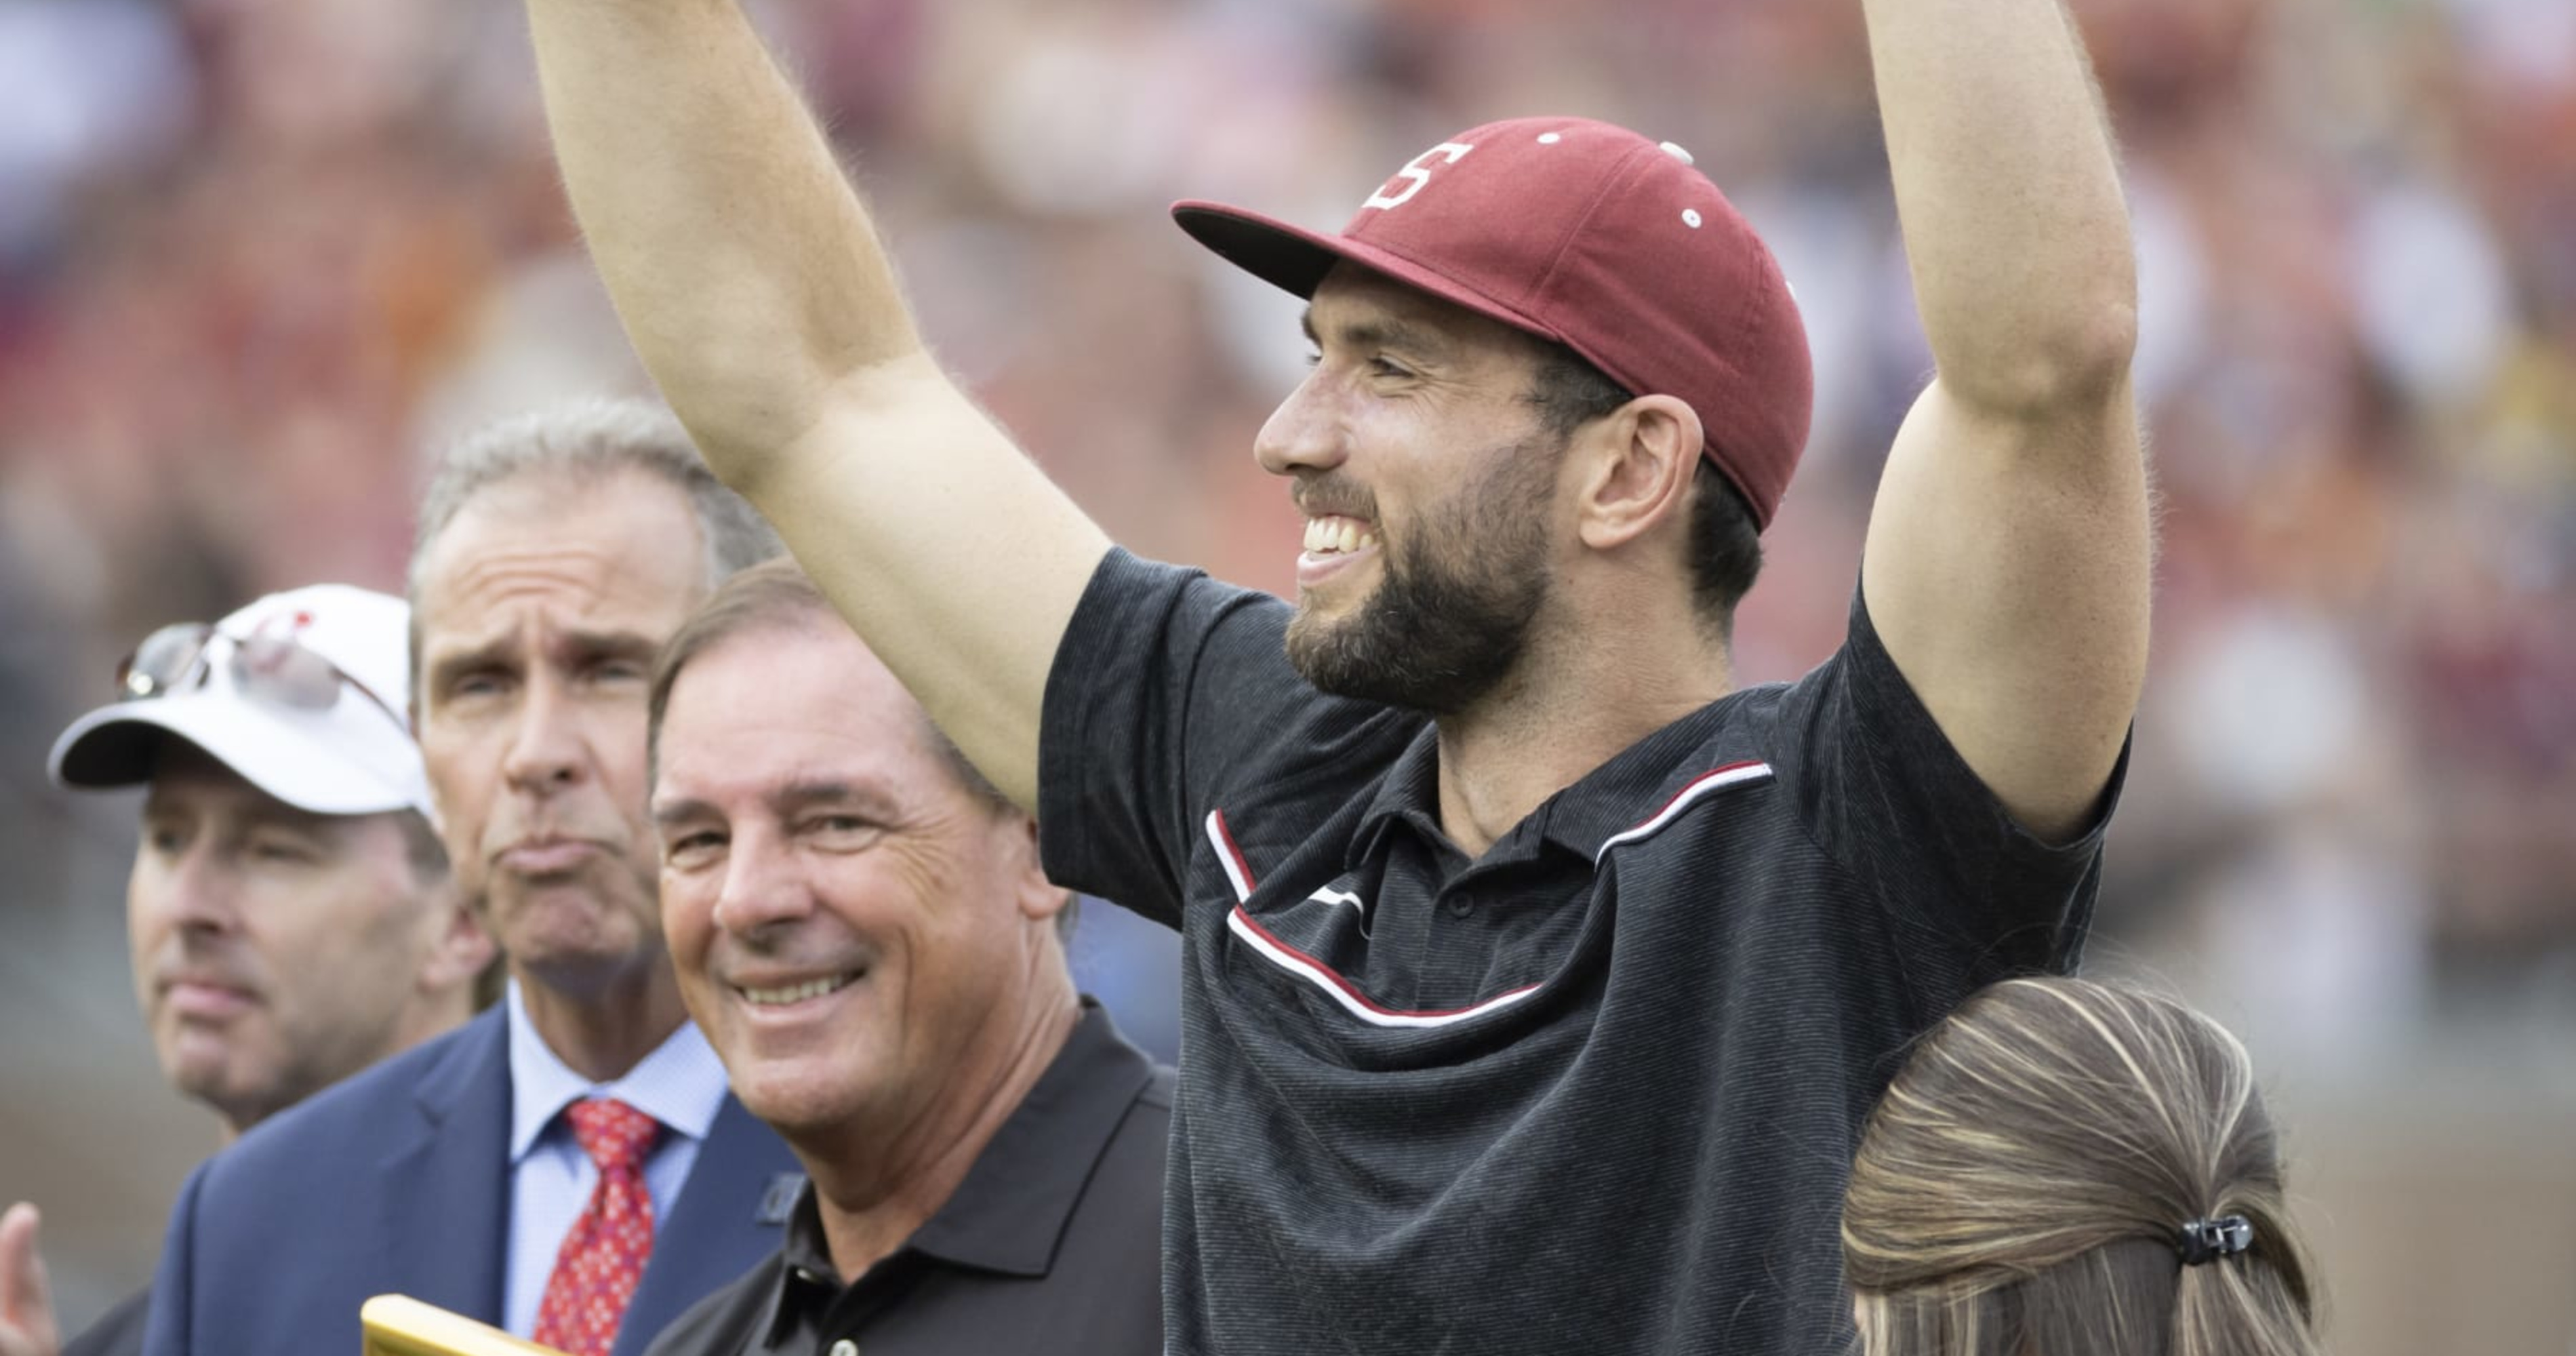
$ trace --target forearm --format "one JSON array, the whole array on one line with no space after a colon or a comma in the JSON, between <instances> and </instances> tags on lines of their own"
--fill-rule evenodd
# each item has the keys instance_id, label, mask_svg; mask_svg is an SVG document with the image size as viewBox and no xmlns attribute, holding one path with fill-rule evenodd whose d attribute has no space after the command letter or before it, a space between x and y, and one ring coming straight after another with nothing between
<instances>
[{"instance_id":1,"label":"forearm","mask_svg":"<svg viewBox=\"0 0 2576 1356\"><path fill-rule=\"evenodd\" d=\"M2081 43L2058 0L1865 0L1873 63L1896 197L1920 313L1944 387L1961 402L1999 415L2040 415L2117 390L2134 346L2136 302L2132 243L2109 133Z\"/></svg>"},{"instance_id":2,"label":"forearm","mask_svg":"<svg viewBox=\"0 0 2576 1356\"><path fill-rule=\"evenodd\" d=\"M875 233L822 133L733 0L528 0L550 128L578 221L638 354L721 475L740 486L818 420L826 393L851 374L914 355L921 346Z\"/></svg>"}]
</instances>

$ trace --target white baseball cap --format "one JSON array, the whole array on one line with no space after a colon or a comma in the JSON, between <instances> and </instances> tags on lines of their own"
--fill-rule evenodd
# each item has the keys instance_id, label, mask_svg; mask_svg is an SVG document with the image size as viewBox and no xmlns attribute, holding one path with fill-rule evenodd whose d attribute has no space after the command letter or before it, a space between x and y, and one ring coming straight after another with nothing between
<instances>
[{"instance_id":1,"label":"white baseball cap","mask_svg":"<svg viewBox=\"0 0 2576 1356\"><path fill-rule=\"evenodd\" d=\"M420 754L409 727L408 605L401 599L351 586L325 584L269 595L209 626L187 622L152 633L119 670L125 697L74 720L53 745L48 768L58 786L110 789L149 781L159 740L173 734L193 743L271 796L312 813L349 816L410 808L437 822Z\"/></svg>"}]
</instances>

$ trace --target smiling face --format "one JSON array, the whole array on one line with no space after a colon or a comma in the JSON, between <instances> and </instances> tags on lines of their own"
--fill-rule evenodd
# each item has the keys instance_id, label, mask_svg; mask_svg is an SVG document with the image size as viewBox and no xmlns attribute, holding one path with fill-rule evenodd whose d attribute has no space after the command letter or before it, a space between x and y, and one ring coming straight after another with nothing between
<instances>
[{"instance_id":1,"label":"smiling face","mask_svg":"<svg viewBox=\"0 0 2576 1356\"><path fill-rule=\"evenodd\" d=\"M1321 690L1446 716L1493 692L1520 659L1551 584L1563 439L1551 435L1530 399L1538 350L1534 341L1507 327L1349 265L1340 265L1315 291L1306 324L1319 353L1312 373L1282 404L1263 428L1256 450L1264 469L1296 479L1294 497L1308 520L1305 552L1298 558L1298 612L1287 633L1290 659Z\"/></svg>"},{"instance_id":2,"label":"smiling face","mask_svg":"<svg viewBox=\"0 0 2576 1356\"><path fill-rule=\"evenodd\" d=\"M152 779L128 890L129 942L138 998L165 1075L186 1095L211 1105L238 1131L427 1034L427 1016L445 993L433 975L454 910L443 875L416 869L399 812L350 816L317 816L270 797L193 745L167 740ZM470 964L449 985L471 976Z\"/></svg>"},{"instance_id":3,"label":"smiling face","mask_svg":"<svg viewBox=\"0 0 2576 1356\"><path fill-rule=\"evenodd\" d=\"M747 1107L791 1138L942 1122L954 1102L987 1092L1046 1005L1072 1001L1052 920L1067 900L1038 870L1032 821L969 793L931 743L926 716L888 671L834 618L793 625L762 624L726 637L690 659L671 688L661 727L655 817L663 846L663 916L685 1000Z\"/></svg>"},{"instance_id":4,"label":"smiling face","mask_svg":"<svg viewBox=\"0 0 2576 1356\"><path fill-rule=\"evenodd\" d=\"M695 521L679 492L643 473L619 472L597 481L540 471L485 489L448 523L425 559L419 586L418 734L460 884L477 898L516 975L568 996L589 993L659 965L663 953L654 888L657 860L646 812L646 702L652 657L704 592L705 550Z\"/></svg>"}]
</instances>

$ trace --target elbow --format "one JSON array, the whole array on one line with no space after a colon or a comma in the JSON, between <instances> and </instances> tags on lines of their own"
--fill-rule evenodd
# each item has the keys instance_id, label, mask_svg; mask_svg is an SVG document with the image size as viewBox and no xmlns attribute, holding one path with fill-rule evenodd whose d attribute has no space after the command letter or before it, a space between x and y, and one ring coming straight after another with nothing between
<instances>
[{"instance_id":1,"label":"elbow","mask_svg":"<svg viewBox=\"0 0 2576 1356\"><path fill-rule=\"evenodd\" d=\"M735 492L751 497L789 455L789 449L819 421L827 394L841 375L808 334L777 322L775 312L741 304L716 309L683 326L669 311L624 316L635 350L666 404L684 425L709 470Z\"/></svg>"},{"instance_id":2,"label":"elbow","mask_svg":"<svg viewBox=\"0 0 2576 1356\"><path fill-rule=\"evenodd\" d=\"M708 470L728 488L750 499L761 483L771 477L771 471L779 457L779 445L760 423L710 402L691 400L685 393L665 385L664 395L690 436Z\"/></svg>"},{"instance_id":3,"label":"elbow","mask_svg":"<svg viewBox=\"0 0 2576 1356\"><path fill-rule=\"evenodd\" d=\"M1979 361L1941 368L1942 383L1962 399L2002 415L2045 420L2099 405L2125 392L2137 342L2137 307L2133 296L2076 306L2045 322L2029 325L2008 345L1999 345L1979 356Z\"/></svg>"},{"instance_id":4,"label":"elbow","mask_svg":"<svg viewBox=\"0 0 2576 1356\"><path fill-rule=\"evenodd\" d=\"M736 439L693 433L693 437L709 470L730 490L756 506L762 503L767 487L778 480L778 467L785 459L780 447L758 445Z\"/></svg>"},{"instance_id":5,"label":"elbow","mask_svg":"<svg viewBox=\"0 0 2576 1356\"><path fill-rule=\"evenodd\" d=\"M2115 300L2092 304L2060 335L2059 360L2050 372L2042 394L2090 400L2126 386L2137 347L2138 309L2133 291Z\"/></svg>"},{"instance_id":6,"label":"elbow","mask_svg":"<svg viewBox=\"0 0 2576 1356\"><path fill-rule=\"evenodd\" d=\"M730 489L756 502L760 489L773 479L793 444L814 421L817 401L796 396L794 384L780 383L776 367L761 372L733 370L723 363L707 363L702 353L699 364L686 373L655 371L656 385L689 434L707 468Z\"/></svg>"}]
</instances>

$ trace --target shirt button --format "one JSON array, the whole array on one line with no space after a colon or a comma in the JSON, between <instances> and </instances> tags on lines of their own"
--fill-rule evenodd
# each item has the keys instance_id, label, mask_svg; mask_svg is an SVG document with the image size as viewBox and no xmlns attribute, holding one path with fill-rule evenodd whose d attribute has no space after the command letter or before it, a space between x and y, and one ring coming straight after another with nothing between
<instances>
[{"instance_id":1,"label":"shirt button","mask_svg":"<svg viewBox=\"0 0 2576 1356\"><path fill-rule=\"evenodd\" d=\"M829 1356L858 1356L859 1350L858 1345L852 1340L845 1338L837 1341L829 1348Z\"/></svg>"},{"instance_id":2,"label":"shirt button","mask_svg":"<svg viewBox=\"0 0 2576 1356\"><path fill-rule=\"evenodd\" d=\"M1472 894L1462 891L1451 893L1444 902L1444 908L1452 917L1463 918L1472 913L1476 906L1476 900Z\"/></svg>"}]
</instances>

